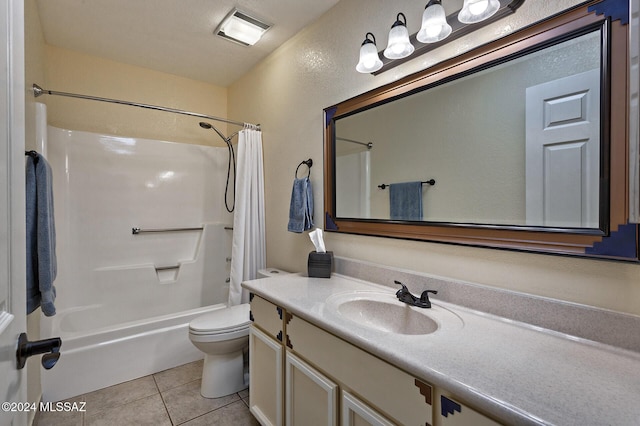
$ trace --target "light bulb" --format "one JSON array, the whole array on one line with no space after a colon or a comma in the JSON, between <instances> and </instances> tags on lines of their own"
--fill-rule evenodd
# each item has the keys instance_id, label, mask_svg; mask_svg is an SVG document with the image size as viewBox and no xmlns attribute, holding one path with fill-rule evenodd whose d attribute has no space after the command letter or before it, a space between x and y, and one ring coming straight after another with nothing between
<instances>
[{"instance_id":1,"label":"light bulb","mask_svg":"<svg viewBox=\"0 0 640 426\"><path fill-rule=\"evenodd\" d=\"M375 42L375 36L371 33L367 33L366 37L361 46L360 51L359 61L356 67L356 70L361 73L371 73L380 69L383 65L378 54Z\"/></svg>"},{"instance_id":2,"label":"light bulb","mask_svg":"<svg viewBox=\"0 0 640 426\"><path fill-rule=\"evenodd\" d=\"M433 43L444 39L450 35L452 31L451 27L447 22L444 9L439 0L430 0L423 13L421 30L416 35L417 40L423 43Z\"/></svg>"},{"instance_id":3,"label":"light bulb","mask_svg":"<svg viewBox=\"0 0 640 426\"><path fill-rule=\"evenodd\" d=\"M395 22L390 30L387 48L383 52L384 56L390 59L400 59L411 55L415 49L413 45L410 43L408 31L406 24L406 18L403 13L399 13ZM404 22L400 21L401 16L404 20Z\"/></svg>"},{"instance_id":4,"label":"light bulb","mask_svg":"<svg viewBox=\"0 0 640 426\"><path fill-rule=\"evenodd\" d=\"M488 0L481 0L481 1L469 5L469 10L472 15L477 15L475 16L482 14L487 8L489 3Z\"/></svg>"},{"instance_id":5,"label":"light bulb","mask_svg":"<svg viewBox=\"0 0 640 426\"><path fill-rule=\"evenodd\" d=\"M460 11L458 15L458 20L462 23L469 24L479 22L487 19L494 15L500 8L500 0L464 0L463 8Z\"/></svg>"}]
</instances>

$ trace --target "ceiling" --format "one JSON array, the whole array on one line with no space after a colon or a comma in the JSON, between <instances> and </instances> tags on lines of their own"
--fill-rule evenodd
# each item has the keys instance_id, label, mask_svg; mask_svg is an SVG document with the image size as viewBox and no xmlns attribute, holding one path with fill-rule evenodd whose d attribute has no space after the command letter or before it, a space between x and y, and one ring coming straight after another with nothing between
<instances>
[{"instance_id":1,"label":"ceiling","mask_svg":"<svg viewBox=\"0 0 640 426\"><path fill-rule=\"evenodd\" d=\"M100 0L36 0L46 43L71 50L201 81L226 88L278 47L337 3L338 0ZM244 47L214 35L213 31L223 19L235 7L273 26L255 46Z\"/></svg>"}]
</instances>

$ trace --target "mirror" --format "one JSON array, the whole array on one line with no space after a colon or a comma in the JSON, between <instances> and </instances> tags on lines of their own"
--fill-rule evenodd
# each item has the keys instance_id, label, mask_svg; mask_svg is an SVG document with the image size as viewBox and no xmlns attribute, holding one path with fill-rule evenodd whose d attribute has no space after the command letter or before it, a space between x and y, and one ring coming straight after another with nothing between
<instances>
[{"instance_id":1,"label":"mirror","mask_svg":"<svg viewBox=\"0 0 640 426\"><path fill-rule=\"evenodd\" d=\"M483 224L520 225L589 228L599 228L600 138L601 109L600 105L602 28L408 96L335 120L336 217ZM413 187L393 183L417 181Z\"/></svg>"},{"instance_id":2,"label":"mirror","mask_svg":"<svg viewBox=\"0 0 640 426\"><path fill-rule=\"evenodd\" d=\"M325 151L327 159L325 181L326 230L477 245L585 254L625 222L624 204L627 196L611 183L625 181L627 172L614 169L613 162L626 162L625 139L614 128L614 121L624 126L625 94L613 96L615 74L626 67L626 57L610 46L618 36L623 44L624 27L579 7L416 74L326 109ZM617 78L625 79L623 70Z\"/></svg>"}]
</instances>

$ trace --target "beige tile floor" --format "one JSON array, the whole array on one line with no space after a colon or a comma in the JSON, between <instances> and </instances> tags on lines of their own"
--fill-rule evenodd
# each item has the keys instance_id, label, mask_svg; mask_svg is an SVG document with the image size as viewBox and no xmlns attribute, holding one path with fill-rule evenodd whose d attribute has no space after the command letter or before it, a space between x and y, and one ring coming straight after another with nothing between
<instances>
[{"instance_id":1,"label":"beige tile floor","mask_svg":"<svg viewBox=\"0 0 640 426\"><path fill-rule=\"evenodd\" d=\"M85 412L40 412L36 418L34 426L126 426L130 425L171 426L206 426L211 425L232 426L259 425L250 413L248 407L248 389L226 397L211 399L203 398L199 393L202 368L202 360L150 375L66 400L72 402L85 402Z\"/></svg>"}]
</instances>

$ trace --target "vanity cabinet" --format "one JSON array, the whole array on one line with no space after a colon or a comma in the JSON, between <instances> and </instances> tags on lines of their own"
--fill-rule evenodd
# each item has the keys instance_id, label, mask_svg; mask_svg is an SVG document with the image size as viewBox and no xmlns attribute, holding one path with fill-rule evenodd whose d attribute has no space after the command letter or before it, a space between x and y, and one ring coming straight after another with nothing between
<instances>
[{"instance_id":1,"label":"vanity cabinet","mask_svg":"<svg viewBox=\"0 0 640 426\"><path fill-rule=\"evenodd\" d=\"M249 364L250 380L250 411L263 426L281 426L283 422L283 375L284 347L282 343L283 329L283 310L275 305L255 295L251 301L251 318L253 322L249 331L249 352L250 360Z\"/></svg>"},{"instance_id":2,"label":"vanity cabinet","mask_svg":"<svg viewBox=\"0 0 640 426\"><path fill-rule=\"evenodd\" d=\"M287 354L291 353L337 384L340 392L341 411L340 416L342 425L432 425L432 387L388 363L327 332L296 316L290 316L286 326L286 338ZM304 422L295 424L312 424Z\"/></svg>"},{"instance_id":3,"label":"vanity cabinet","mask_svg":"<svg viewBox=\"0 0 640 426\"><path fill-rule=\"evenodd\" d=\"M383 360L257 296L253 296L251 303L250 352L250 411L262 425L351 426L431 425L436 426L495 426L497 423L465 405L448 392L433 387Z\"/></svg>"}]
</instances>

